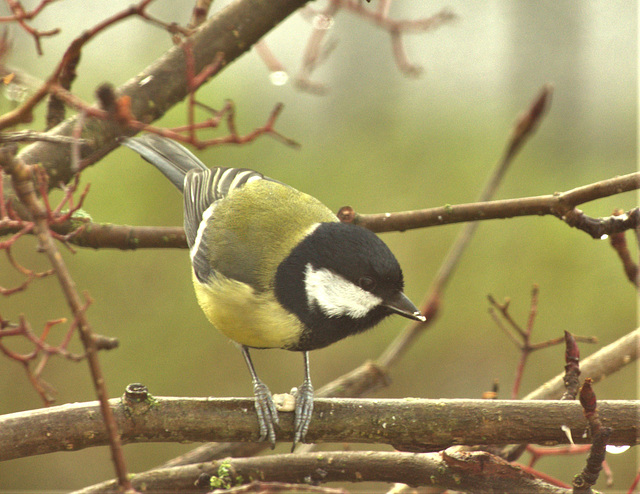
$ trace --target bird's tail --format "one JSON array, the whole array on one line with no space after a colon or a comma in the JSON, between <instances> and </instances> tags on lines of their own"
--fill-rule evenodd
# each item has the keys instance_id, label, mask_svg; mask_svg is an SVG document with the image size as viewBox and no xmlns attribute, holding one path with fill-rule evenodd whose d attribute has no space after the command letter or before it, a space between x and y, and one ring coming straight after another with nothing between
<instances>
[{"instance_id":1,"label":"bird's tail","mask_svg":"<svg viewBox=\"0 0 640 494\"><path fill-rule=\"evenodd\" d=\"M172 140L153 134L147 134L141 137L121 139L121 143L139 153L141 157L155 166L182 192L184 188L184 178L187 172L192 169L198 169L209 170L199 159L183 146Z\"/></svg>"}]
</instances>

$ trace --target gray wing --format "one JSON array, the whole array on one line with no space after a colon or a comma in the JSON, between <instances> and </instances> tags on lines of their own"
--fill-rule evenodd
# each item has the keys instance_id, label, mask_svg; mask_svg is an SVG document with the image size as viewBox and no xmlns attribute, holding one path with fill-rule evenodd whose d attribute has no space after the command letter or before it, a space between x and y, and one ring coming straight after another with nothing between
<instances>
[{"instance_id":1,"label":"gray wing","mask_svg":"<svg viewBox=\"0 0 640 494\"><path fill-rule=\"evenodd\" d=\"M264 180L274 181L257 172L242 168L219 168L209 169L191 152L175 141L152 134L147 134L141 137L121 139L122 144L136 151L146 160L155 166L184 194L184 226L194 271L198 280L204 283L213 273L207 258L207 248L203 241L203 237L208 218L212 215L217 202L223 199L234 190L253 180Z\"/></svg>"},{"instance_id":2,"label":"gray wing","mask_svg":"<svg viewBox=\"0 0 640 494\"><path fill-rule=\"evenodd\" d=\"M238 168L224 168L206 169L208 170L193 169L188 172L184 179L184 227L190 252L194 272L199 282L204 283L213 273L207 257L208 249L203 239L207 221L211 217L218 201L222 200L234 190L253 180L272 180L265 177L260 173L248 169Z\"/></svg>"}]
</instances>

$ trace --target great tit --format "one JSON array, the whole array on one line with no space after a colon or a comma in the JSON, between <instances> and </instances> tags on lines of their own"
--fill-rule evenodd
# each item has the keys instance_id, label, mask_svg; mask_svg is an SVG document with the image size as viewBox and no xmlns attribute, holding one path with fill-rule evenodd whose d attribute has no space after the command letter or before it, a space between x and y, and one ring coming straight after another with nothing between
<instances>
[{"instance_id":1,"label":"great tit","mask_svg":"<svg viewBox=\"0 0 640 494\"><path fill-rule=\"evenodd\" d=\"M229 338L239 344L252 378L261 441L268 438L273 448L278 415L270 391L258 377L248 349L276 348L304 352L304 381L296 393L294 446L305 439L313 409L313 387L311 383L308 352L371 328L392 312L419 321L426 320L403 292L403 275L397 260L387 246L372 232L361 227L343 223L317 199L250 169L221 167L209 169L187 149L174 141L151 134L138 138L122 139L123 143L159 169L184 195L184 226L192 264L192 277L198 302L210 322Z\"/></svg>"}]
</instances>

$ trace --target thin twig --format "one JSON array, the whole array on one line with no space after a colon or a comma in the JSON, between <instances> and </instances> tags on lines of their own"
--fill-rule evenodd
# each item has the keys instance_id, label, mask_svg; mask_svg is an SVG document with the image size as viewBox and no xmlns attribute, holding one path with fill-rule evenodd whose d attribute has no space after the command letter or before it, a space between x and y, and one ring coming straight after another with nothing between
<instances>
[{"instance_id":1,"label":"thin twig","mask_svg":"<svg viewBox=\"0 0 640 494\"><path fill-rule=\"evenodd\" d=\"M457 17L447 8L429 17L418 19L406 19L397 20L389 17L390 1L380 2L378 8L374 10L367 7L359 0L330 0L323 10L306 7L302 12L305 17L310 20L313 27L306 44L302 59L301 69L295 78L295 83L298 88L317 94L323 94L327 92L327 85L310 80L311 74L321 63L328 58L328 54L335 48L336 44L331 42L323 43L324 39L334 22L334 18L340 10L344 9L368 22L372 23L389 34L395 62L400 71L410 77L417 77L423 72L422 68L409 60L404 46L403 35L410 33L424 32L435 29L448 22L453 20ZM272 62L273 56L263 57L269 66L280 65Z\"/></svg>"},{"instance_id":2,"label":"thin twig","mask_svg":"<svg viewBox=\"0 0 640 494\"><path fill-rule=\"evenodd\" d=\"M57 66L47 80L19 107L0 116L0 130L9 127L31 120L33 110L54 88L58 88L55 94L58 97L65 92L63 87L59 84L61 76L72 64L76 63L84 45L105 29L126 18L133 16L143 16L144 10L152 0L142 0L138 3L102 21L92 28L83 32L80 36L73 40L63 55Z\"/></svg>"},{"instance_id":3,"label":"thin twig","mask_svg":"<svg viewBox=\"0 0 640 494\"><path fill-rule=\"evenodd\" d=\"M6 0L7 4L13 13L13 16L0 17L0 22L17 22L23 30L33 37L38 55L42 55L41 38L55 35L59 33L61 29L57 28L44 31L31 27L26 21L34 19L46 6L54 2L56 0L43 0L33 9L29 11L25 10L20 1L16 0Z\"/></svg>"},{"instance_id":4,"label":"thin twig","mask_svg":"<svg viewBox=\"0 0 640 494\"><path fill-rule=\"evenodd\" d=\"M188 25L189 29L194 29L204 23L207 17L210 8L214 0L197 0L194 6L191 19Z\"/></svg>"},{"instance_id":5,"label":"thin twig","mask_svg":"<svg viewBox=\"0 0 640 494\"><path fill-rule=\"evenodd\" d=\"M391 213L371 214L359 214L351 210L347 220L376 232L402 231L439 225L494 219L502 219L525 216L536 216L554 215L570 226L584 231L596 240L615 233L640 227L640 208L635 208L622 215L599 218L593 218L586 215L575 206L602 198L640 189L640 171L628 174L610 178L561 193L512 199L444 206L435 208Z\"/></svg>"},{"instance_id":6,"label":"thin twig","mask_svg":"<svg viewBox=\"0 0 640 494\"><path fill-rule=\"evenodd\" d=\"M412 342L430 326L438 312L441 298L444 290L479 225L478 221L465 225L452 245L433 282L426 297L421 304L421 311L427 318L427 322L410 324L405 331L394 340L380 357L379 361L382 366L391 366L410 347ZM550 101L551 91L551 85L545 85L536 97L526 113L518 119L509 139L505 153L491 174L479 197L480 202L488 201L495 193L501 181L513 160L516 152L535 130Z\"/></svg>"},{"instance_id":7,"label":"thin twig","mask_svg":"<svg viewBox=\"0 0 640 494\"><path fill-rule=\"evenodd\" d=\"M580 352L575 337L567 331L565 331L565 374L564 381L566 388L566 390L561 399L564 400L572 400L576 398L579 389L580 363Z\"/></svg>"},{"instance_id":8,"label":"thin twig","mask_svg":"<svg viewBox=\"0 0 640 494\"><path fill-rule=\"evenodd\" d=\"M227 67L276 25L309 0L273 0L266 2L248 0L241 2L233 2L219 11L198 28L192 36L197 73L214 61L218 53L224 52ZM163 57L116 90L120 98L128 99L132 102L130 107L134 118L148 123L160 118L174 105L183 100L188 94L184 69L184 53L182 48L173 46ZM124 134L130 136L136 133L135 129L123 130L121 126L114 125L108 114L95 106L88 106L84 103L78 107L86 111L86 128L91 128L93 139L89 145L82 146L82 159L79 169L93 164L118 146L116 138ZM77 171L71 167L70 149L65 146L39 142L23 148L19 154L27 164L40 163L56 180L55 184L68 181ZM34 107L51 91L65 92L56 83L55 72L50 80L34 92L37 97L30 99L13 112L9 112L0 118L0 128L22 122L30 117ZM78 118L72 117L52 129L51 134L70 135ZM89 30L93 34L96 29L105 26L101 24ZM145 6L144 2L138 2L135 7ZM229 25L238 26L238 29L228 29ZM116 22L120 17L111 17L111 21ZM79 43L86 42L86 38L82 37ZM131 10L125 9L123 13L128 14Z\"/></svg>"},{"instance_id":9,"label":"thin twig","mask_svg":"<svg viewBox=\"0 0 640 494\"><path fill-rule=\"evenodd\" d=\"M119 432L109 403L105 382L98 359L96 346L93 339L93 333L85 312L86 306L77 291L76 286L62 257L56 247L49 230L48 212L38 198L34 184L34 166L27 165L21 160L14 157L11 149L5 148L0 149L0 165L5 173L11 174L13 187L20 200L30 212L34 219L35 231L41 248L46 254L58 278L60 284L76 322L80 337L87 355L87 359L106 428L109 436L109 444L118 482L123 490L131 490L131 485L124 460Z\"/></svg>"},{"instance_id":10,"label":"thin twig","mask_svg":"<svg viewBox=\"0 0 640 494\"><path fill-rule=\"evenodd\" d=\"M610 243L613 249L615 250L619 257L628 280L638 288L640 288L640 282L638 265L632 258L628 248L625 236L625 232L618 232L620 233L615 233L610 236ZM625 214L623 210L616 209L612 215L617 217Z\"/></svg>"},{"instance_id":11,"label":"thin twig","mask_svg":"<svg viewBox=\"0 0 640 494\"><path fill-rule=\"evenodd\" d=\"M536 343L531 342L535 318L537 314L539 287L534 285L531 292L531 300L529 314L526 327L524 329L514 320L509 311L510 300L508 299L502 304L498 302L489 294L488 299L493 307L491 308L490 313L500 329L508 335L511 340L520 351L520 359L517 368L513 386L511 398L516 399L518 395L527 360L530 354L535 351L548 348L566 342L567 334L565 330L565 336ZM589 337L575 336L570 335L573 341L580 341L594 343L598 341L596 337ZM496 311L492 309L496 309L508 324L506 327L497 316Z\"/></svg>"},{"instance_id":12,"label":"thin twig","mask_svg":"<svg viewBox=\"0 0 640 494\"><path fill-rule=\"evenodd\" d=\"M508 310L508 303L502 304L497 303L491 296L492 305L500 310L502 315L509 324L517 333L522 340L521 344L516 342L516 346L520 349L520 358L517 367L511 395L511 399L517 399L521 381L523 376L527 360L530 354L534 349L531 344L531 336L533 331L533 327L537 310L539 288L535 284L532 289L529 316L526 327L524 329L519 326L511 316Z\"/></svg>"},{"instance_id":13,"label":"thin twig","mask_svg":"<svg viewBox=\"0 0 640 494\"><path fill-rule=\"evenodd\" d=\"M574 494L585 493L593 493L591 487L595 484L603 467L605 459L607 442L612 432L611 428L603 426L599 416L596 396L591 384L591 379L587 378L580 390L579 398L589 425L590 434L593 439L592 445L585 466L581 472L573 478L572 484Z\"/></svg>"}]
</instances>

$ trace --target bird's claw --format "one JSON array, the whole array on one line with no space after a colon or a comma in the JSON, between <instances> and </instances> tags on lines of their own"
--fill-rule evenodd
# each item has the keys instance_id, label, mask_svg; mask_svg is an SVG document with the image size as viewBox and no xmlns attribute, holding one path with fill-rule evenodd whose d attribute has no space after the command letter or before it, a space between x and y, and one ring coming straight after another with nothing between
<instances>
[{"instance_id":1,"label":"bird's claw","mask_svg":"<svg viewBox=\"0 0 640 494\"><path fill-rule=\"evenodd\" d=\"M276 445L275 425L279 425L279 419L276 407L274 403L270 392L266 385L261 382L254 383L255 406L259 427L260 434L259 441L269 440L272 450Z\"/></svg>"},{"instance_id":2,"label":"bird's claw","mask_svg":"<svg viewBox=\"0 0 640 494\"><path fill-rule=\"evenodd\" d=\"M294 439L292 449L292 451L298 443L304 442L304 440L308 431L312 415L314 403L313 401L314 395L314 388L310 381L305 381L298 389L296 393L295 419L294 424Z\"/></svg>"}]
</instances>

